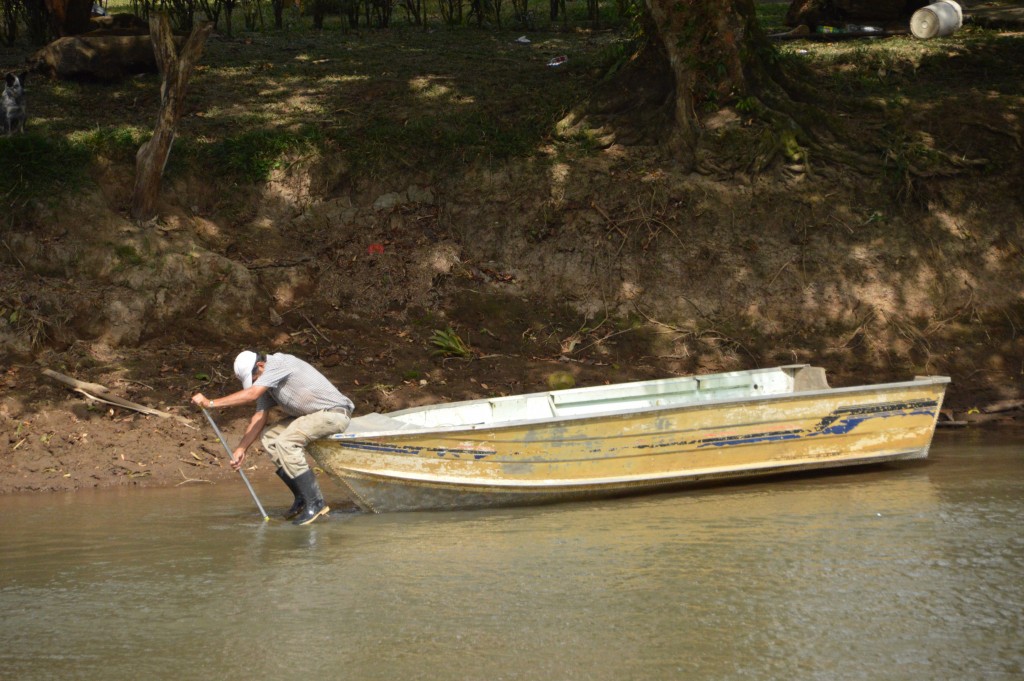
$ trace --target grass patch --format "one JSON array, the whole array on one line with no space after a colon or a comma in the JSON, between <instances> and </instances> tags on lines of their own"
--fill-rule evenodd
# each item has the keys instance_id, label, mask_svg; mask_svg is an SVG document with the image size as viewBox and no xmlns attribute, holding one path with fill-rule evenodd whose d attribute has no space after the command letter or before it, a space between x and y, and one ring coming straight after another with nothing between
<instances>
[{"instance_id":1,"label":"grass patch","mask_svg":"<svg viewBox=\"0 0 1024 681\"><path fill-rule=\"evenodd\" d=\"M558 136L555 126L566 114L586 100L600 83L632 54L631 31L624 22L605 22L597 29L580 20L585 3L571 3L569 29L544 21L548 5L533 1L530 7L541 20L525 44L516 41L523 31L442 25L431 18L428 30L410 25L399 11L388 30L347 30L340 16L330 15L323 31L311 31L308 17L292 16L285 31L244 32L236 12L236 38L211 38L189 85L186 113L179 125L167 172L171 176L198 174L261 183L298 156L323 153L338 154L353 172L381 178L394 170L445 174L468 164L533 157L555 158L567 163L593 153L601 144L585 131L570 137ZM868 120L876 127L899 128L914 110L927 111L936 102L958 100L956 108L974 112L985 94L972 89L969 75L975 72L1001 94L1020 94L1019 62L1024 58L1024 40L967 26L953 37L925 42L904 37L831 43L791 40L777 45L780 56L829 108L855 125ZM139 145L150 135L159 103L159 77L149 75L109 84L32 80L30 134L21 139L0 140L0 152L17 171L0 178L0 191L11 199L27 195L50 195L83 182L91 157L132 165ZM781 30L788 3L756 3L760 22L767 33ZM956 82L946 73L952 59L965 77ZM566 55L564 66L548 67L551 57ZM958 138L937 130L932 136L939 141Z\"/></svg>"},{"instance_id":2,"label":"grass patch","mask_svg":"<svg viewBox=\"0 0 1024 681\"><path fill-rule=\"evenodd\" d=\"M76 131L69 136L69 141L93 156L103 157L113 160L133 163L137 152L143 141L149 137L150 132L135 126L115 126L83 131Z\"/></svg>"},{"instance_id":3,"label":"grass patch","mask_svg":"<svg viewBox=\"0 0 1024 681\"><path fill-rule=\"evenodd\" d=\"M785 16L789 8L789 3L762 3L756 4L756 12L758 21L765 32L770 34L789 30L789 27L785 26L784 21Z\"/></svg>"},{"instance_id":4,"label":"grass patch","mask_svg":"<svg viewBox=\"0 0 1024 681\"><path fill-rule=\"evenodd\" d=\"M88 177L88 169L92 156L91 150L82 144L63 138L52 139L34 134L26 134L0 138L0 168L4 168L4 172L0 173L0 195L8 206L21 205L27 201L46 198L58 193L77 190L82 187Z\"/></svg>"},{"instance_id":5,"label":"grass patch","mask_svg":"<svg viewBox=\"0 0 1024 681\"><path fill-rule=\"evenodd\" d=\"M335 133L335 140L355 171L379 176L392 166L443 169L449 169L480 161L491 161L530 156L536 152L539 140L544 139L550 130L527 125L517 126L481 112L470 112L464 117L447 120L432 114L412 119L400 127L385 119L373 119L360 128L340 130Z\"/></svg>"},{"instance_id":6,"label":"grass patch","mask_svg":"<svg viewBox=\"0 0 1024 681\"><path fill-rule=\"evenodd\" d=\"M329 27L322 32L294 29L247 34L234 40L211 39L189 84L186 113L179 124L167 174L208 173L248 182L262 182L295 155L326 151L343 156L347 166L379 176L395 166L424 172L449 171L459 163L531 157L553 142L556 122L589 95L619 37L615 31L531 31L529 45L515 42L521 33L472 27L436 28L430 32L398 23L387 31L368 30L355 33ZM32 81L30 131L50 139L68 138L72 147L115 162L133 163L138 146L149 137L159 105L159 78L150 75L110 84L70 83L40 79ZM556 69L546 66L552 57L565 54L570 61Z\"/></svg>"},{"instance_id":7,"label":"grass patch","mask_svg":"<svg viewBox=\"0 0 1024 681\"><path fill-rule=\"evenodd\" d=\"M143 257L137 251L134 246L127 243L113 245L113 250L122 267L131 267L141 265L144 261Z\"/></svg>"},{"instance_id":8,"label":"grass patch","mask_svg":"<svg viewBox=\"0 0 1024 681\"><path fill-rule=\"evenodd\" d=\"M314 152L322 146L322 137L316 131L310 130L298 133L270 130L253 130L234 137L229 137L211 144L205 151L196 153L200 157L207 156L212 163L211 168L214 173L253 182L267 181L274 170L281 168L289 157Z\"/></svg>"}]
</instances>

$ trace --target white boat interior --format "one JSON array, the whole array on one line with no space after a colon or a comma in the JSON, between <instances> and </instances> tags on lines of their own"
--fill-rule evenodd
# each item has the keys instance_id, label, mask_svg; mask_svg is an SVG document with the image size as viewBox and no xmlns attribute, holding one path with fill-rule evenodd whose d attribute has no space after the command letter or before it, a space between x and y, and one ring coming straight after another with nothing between
<instances>
[{"instance_id":1,"label":"white boat interior","mask_svg":"<svg viewBox=\"0 0 1024 681\"><path fill-rule=\"evenodd\" d=\"M631 412L706 402L788 394L802 391L828 389L823 369L806 365L792 365L774 368L730 372L692 377L681 377L499 397L419 407L383 414L375 413L353 419L347 432L332 437L340 439L387 432L485 426L507 423L583 417L622 412Z\"/></svg>"}]
</instances>

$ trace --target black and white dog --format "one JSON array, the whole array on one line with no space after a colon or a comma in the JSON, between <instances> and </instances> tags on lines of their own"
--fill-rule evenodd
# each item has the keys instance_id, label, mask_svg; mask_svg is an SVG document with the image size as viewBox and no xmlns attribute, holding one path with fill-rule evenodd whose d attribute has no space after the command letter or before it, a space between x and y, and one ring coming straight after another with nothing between
<instances>
[{"instance_id":1,"label":"black and white dog","mask_svg":"<svg viewBox=\"0 0 1024 681\"><path fill-rule=\"evenodd\" d=\"M5 75L5 86L0 98L0 116L2 120L4 134L11 135L16 129L24 133L27 116L25 101L24 85L28 72L24 72L19 75L10 72Z\"/></svg>"}]
</instances>

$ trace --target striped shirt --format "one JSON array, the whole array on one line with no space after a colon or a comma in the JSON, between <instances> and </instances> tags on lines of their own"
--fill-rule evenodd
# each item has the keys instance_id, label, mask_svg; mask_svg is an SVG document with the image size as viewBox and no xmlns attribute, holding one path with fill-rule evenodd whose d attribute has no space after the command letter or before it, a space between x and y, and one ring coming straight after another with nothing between
<instances>
[{"instance_id":1,"label":"striped shirt","mask_svg":"<svg viewBox=\"0 0 1024 681\"><path fill-rule=\"evenodd\" d=\"M275 406L279 406L290 416L302 416L326 409L345 408L351 413L354 409L352 401L333 386L328 379L308 363L294 356L283 353L276 353L267 356L263 374L252 384L269 388L257 401L257 411L266 411Z\"/></svg>"}]
</instances>

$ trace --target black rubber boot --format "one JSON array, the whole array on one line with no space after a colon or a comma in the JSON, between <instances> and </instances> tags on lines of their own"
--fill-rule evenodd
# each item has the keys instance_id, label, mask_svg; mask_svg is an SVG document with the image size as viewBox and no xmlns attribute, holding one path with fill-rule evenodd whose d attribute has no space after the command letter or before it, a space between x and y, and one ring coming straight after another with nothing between
<instances>
[{"instance_id":1,"label":"black rubber boot","mask_svg":"<svg viewBox=\"0 0 1024 681\"><path fill-rule=\"evenodd\" d=\"M306 525L311 523L321 516L325 516L330 510L324 501L313 470L308 470L293 479L306 502L304 509L293 521L293 525Z\"/></svg>"},{"instance_id":2,"label":"black rubber boot","mask_svg":"<svg viewBox=\"0 0 1024 681\"><path fill-rule=\"evenodd\" d=\"M295 480L291 478L279 467L276 471L278 476L287 486L294 496L294 501L291 507L285 512L283 517L288 520L295 518L306 507L306 501L300 489Z\"/></svg>"}]
</instances>

